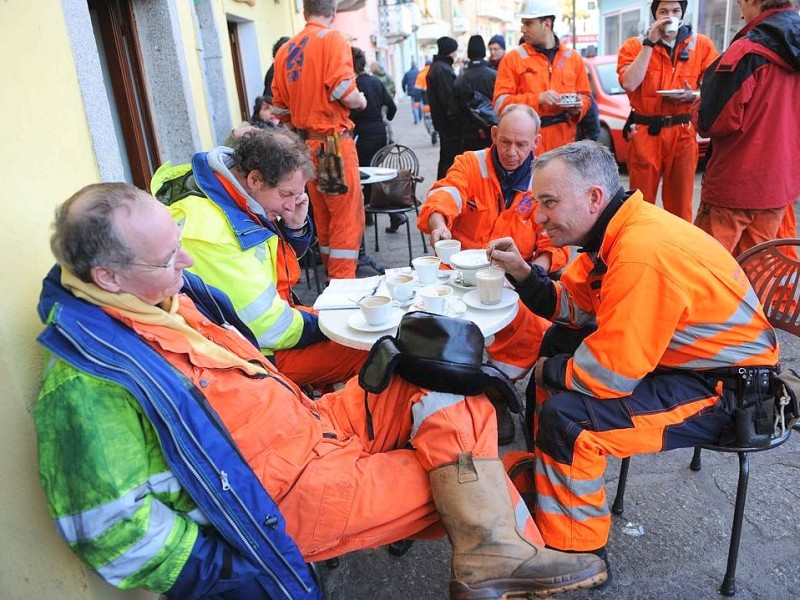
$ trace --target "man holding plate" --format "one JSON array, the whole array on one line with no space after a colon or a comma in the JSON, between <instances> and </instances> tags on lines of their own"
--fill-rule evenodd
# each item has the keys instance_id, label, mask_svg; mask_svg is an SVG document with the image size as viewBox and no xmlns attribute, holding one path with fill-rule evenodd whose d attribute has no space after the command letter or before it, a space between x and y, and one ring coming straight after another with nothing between
<instances>
[{"instance_id":1,"label":"man holding plate","mask_svg":"<svg viewBox=\"0 0 800 600\"><path fill-rule=\"evenodd\" d=\"M630 142L628 165L631 188L642 190L645 200L655 204L659 182L663 176L662 205L666 210L688 221L692 222L692 198L698 151L695 128L691 122L690 112L703 72L716 58L718 53L711 39L701 34L693 34L690 27L682 22L688 2L654 0L650 6L654 20L646 35L629 38L619 50L617 68L620 83L630 98L631 112L624 129Z\"/></svg>"}]
</instances>

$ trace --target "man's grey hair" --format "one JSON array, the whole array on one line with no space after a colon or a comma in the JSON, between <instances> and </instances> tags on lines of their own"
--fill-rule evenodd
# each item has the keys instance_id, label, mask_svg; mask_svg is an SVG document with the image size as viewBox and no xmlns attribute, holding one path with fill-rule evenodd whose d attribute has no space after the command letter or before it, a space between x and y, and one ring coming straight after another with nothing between
<instances>
[{"instance_id":1,"label":"man's grey hair","mask_svg":"<svg viewBox=\"0 0 800 600\"><path fill-rule=\"evenodd\" d=\"M576 193L582 193L594 186L599 186L604 190L607 200L613 198L620 188L619 171L615 158L606 147L597 142L589 140L584 140L559 147L540 156L535 159L532 166L534 179L537 171L545 167L555 160L561 160L568 166L572 173L570 180L575 189Z\"/></svg>"},{"instance_id":2,"label":"man's grey hair","mask_svg":"<svg viewBox=\"0 0 800 600\"><path fill-rule=\"evenodd\" d=\"M100 183L86 186L77 192L57 208L54 224L54 232L51 237L51 249L58 263L85 282L92 282L91 269L96 266L111 264L125 265L133 261L136 257L120 237L113 224L113 214L121 208L141 202L146 196L144 192L133 186L125 183ZM82 204L79 208L73 205L78 201Z\"/></svg>"},{"instance_id":3,"label":"man's grey hair","mask_svg":"<svg viewBox=\"0 0 800 600\"><path fill-rule=\"evenodd\" d=\"M541 120L537 112L533 108L526 104L518 104L509 104L500 114L498 122L498 126L506 116L515 111L521 111L529 115L533 120L535 124L535 129L538 134L541 126Z\"/></svg>"},{"instance_id":4,"label":"man's grey hair","mask_svg":"<svg viewBox=\"0 0 800 600\"><path fill-rule=\"evenodd\" d=\"M330 17L336 13L337 0L303 0L303 10L306 15L315 16Z\"/></svg>"}]
</instances>

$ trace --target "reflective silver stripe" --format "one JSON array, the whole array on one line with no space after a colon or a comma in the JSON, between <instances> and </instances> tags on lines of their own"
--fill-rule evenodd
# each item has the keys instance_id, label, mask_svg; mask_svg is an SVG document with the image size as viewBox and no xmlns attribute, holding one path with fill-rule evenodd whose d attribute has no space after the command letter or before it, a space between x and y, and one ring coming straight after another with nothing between
<instances>
[{"instance_id":1,"label":"reflective silver stripe","mask_svg":"<svg viewBox=\"0 0 800 600\"><path fill-rule=\"evenodd\" d=\"M147 532L134 544L115 560L98 568L97 572L109 583L116 586L122 581L140 570L164 548L172 532L176 518L176 514L160 502L154 499L151 503Z\"/></svg>"},{"instance_id":2,"label":"reflective silver stripe","mask_svg":"<svg viewBox=\"0 0 800 600\"><path fill-rule=\"evenodd\" d=\"M520 497L517 502L514 508L515 517L515 521L520 531L524 531L527 524L528 520L532 518L528 509L524 501Z\"/></svg>"},{"instance_id":3,"label":"reflective silver stripe","mask_svg":"<svg viewBox=\"0 0 800 600\"><path fill-rule=\"evenodd\" d=\"M509 94L505 94L498 96L498 97L494 104L494 111L499 114L500 113L500 109L503 104L509 96Z\"/></svg>"},{"instance_id":4,"label":"reflective silver stripe","mask_svg":"<svg viewBox=\"0 0 800 600\"><path fill-rule=\"evenodd\" d=\"M760 354L773 348L777 345L777 337L773 329L768 329L762 331L755 340L743 343L735 346L723 347L714 357L700 358L691 361L680 365L681 368L694 369L701 369L733 366L747 359Z\"/></svg>"},{"instance_id":5,"label":"reflective silver stripe","mask_svg":"<svg viewBox=\"0 0 800 600\"><path fill-rule=\"evenodd\" d=\"M579 364L581 369L591 375L593 379L598 380L610 389L620 391L624 395L630 394L640 382L639 378L630 378L615 372L607 368L600 364L585 344L581 344L574 354L573 362ZM578 391L586 394L593 395L591 391L577 377L573 369L573 388Z\"/></svg>"},{"instance_id":6,"label":"reflective silver stripe","mask_svg":"<svg viewBox=\"0 0 800 600\"><path fill-rule=\"evenodd\" d=\"M273 113L276 115L286 115L290 114L290 109L286 108L280 108L276 106L273 106Z\"/></svg>"},{"instance_id":7,"label":"reflective silver stripe","mask_svg":"<svg viewBox=\"0 0 800 600\"><path fill-rule=\"evenodd\" d=\"M551 465L545 463L540 457L535 460L535 472L539 475L543 475L549 482L566 487L575 495L580 496L595 494L601 490L604 484L604 480L602 476L594 479L581 479L577 480L569 477Z\"/></svg>"},{"instance_id":8,"label":"reflective silver stripe","mask_svg":"<svg viewBox=\"0 0 800 600\"><path fill-rule=\"evenodd\" d=\"M489 175L488 171L487 160L487 154L485 150L474 153L478 162L482 179L487 179Z\"/></svg>"},{"instance_id":9,"label":"reflective silver stripe","mask_svg":"<svg viewBox=\"0 0 800 600\"><path fill-rule=\"evenodd\" d=\"M294 319L294 309L286 303L283 303L283 308L279 317L263 332L257 335L257 339L258 343L261 348L271 348L275 346L280 338L284 335L286 331L291 325Z\"/></svg>"},{"instance_id":10,"label":"reflective silver stripe","mask_svg":"<svg viewBox=\"0 0 800 600\"><path fill-rule=\"evenodd\" d=\"M319 251L321 255L327 255L331 252L329 246L327 246L319 245Z\"/></svg>"},{"instance_id":11,"label":"reflective silver stripe","mask_svg":"<svg viewBox=\"0 0 800 600\"><path fill-rule=\"evenodd\" d=\"M353 79L347 79L342 81L332 90L330 100L335 101L339 100L351 86L353 83Z\"/></svg>"},{"instance_id":12,"label":"reflective silver stripe","mask_svg":"<svg viewBox=\"0 0 800 600\"><path fill-rule=\"evenodd\" d=\"M144 505L143 499L149 494L179 493L182 488L175 477L169 470L149 477L147 481L126 493L122 496L102 505L79 513L59 518L54 520L55 525L61 536L70 544L75 544L83 541L96 539L118 522L132 519L134 514Z\"/></svg>"},{"instance_id":13,"label":"reflective silver stripe","mask_svg":"<svg viewBox=\"0 0 800 600\"><path fill-rule=\"evenodd\" d=\"M537 495L537 505L540 510L545 513L565 516L567 518L574 521L585 521L592 518L603 518L609 516L609 510L605 503L602 507L583 504L577 506L567 507L560 505L556 499L540 492Z\"/></svg>"},{"instance_id":14,"label":"reflective silver stripe","mask_svg":"<svg viewBox=\"0 0 800 600\"><path fill-rule=\"evenodd\" d=\"M413 440L420 427L428 417L438 410L452 406L465 400L463 395L440 392L430 392L417 402L412 405L412 429L409 438Z\"/></svg>"},{"instance_id":15,"label":"reflective silver stripe","mask_svg":"<svg viewBox=\"0 0 800 600\"><path fill-rule=\"evenodd\" d=\"M272 308L274 300L278 294L276 287L271 283L262 291L263 292L248 304L237 311L241 319L249 326Z\"/></svg>"},{"instance_id":16,"label":"reflective silver stripe","mask_svg":"<svg viewBox=\"0 0 800 600\"><path fill-rule=\"evenodd\" d=\"M550 514L563 515L572 520L581 521L591 518L601 518L610 515L607 503L600 506L595 506L584 504L569 507L561 505L556 499L543 493L542 490L537 490L537 505L540 510ZM583 496L594 494L601 490L604 484L603 477L587 480L577 480L567 477L562 473L551 466L545 464L540 458L536 458L535 464L536 473L545 476L550 482L567 488L578 499Z\"/></svg>"},{"instance_id":17,"label":"reflective silver stripe","mask_svg":"<svg viewBox=\"0 0 800 600\"><path fill-rule=\"evenodd\" d=\"M735 312L723 323L707 323L691 325L680 331L675 332L669 345L670 350L678 351L685 346L689 346L702 339L707 339L729 331L736 327L749 325L757 312L755 306L750 300L756 302L756 296L752 291L739 303Z\"/></svg>"},{"instance_id":18,"label":"reflective silver stripe","mask_svg":"<svg viewBox=\"0 0 800 600\"><path fill-rule=\"evenodd\" d=\"M452 198L455 203L457 207L459 212L462 210L462 206L463 204L459 189L452 186L443 186L432 189L429 193L426 199L440 192L446 193Z\"/></svg>"},{"instance_id":19,"label":"reflective silver stripe","mask_svg":"<svg viewBox=\"0 0 800 600\"><path fill-rule=\"evenodd\" d=\"M552 320L561 324L583 326L587 324L594 318L593 314L582 311L578 305L573 301L571 293L563 286L557 284L557 293L559 297L559 302L558 304L559 310Z\"/></svg>"},{"instance_id":20,"label":"reflective silver stripe","mask_svg":"<svg viewBox=\"0 0 800 600\"><path fill-rule=\"evenodd\" d=\"M498 369L511 379L514 380L520 379L526 375L530 367L521 367L498 361L492 358L492 365ZM491 353L489 353L489 354L491 358Z\"/></svg>"},{"instance_id":21,"label":"reflective silver stripe","mask_svg":"<svg viewBox=\"0 0 800 600\"><path fill-rule=\"evenodd\" d=\"M266 242L256 246L254 249L254 255L257 260L263 264L267 255L267 251Z\"/></svg>"},{"instance_id":22,"label":"reflective silver stripe","mask_svg":"<svg viewBox=\"0 0 800 600\"><path fill-rule=\"evenodd\" d=\"M185 516L194 522L200 525L206 525L210 524L210 522L203 512L198 508L185 514Z\"/></svg>"},{"instance_id":23,"label":"reflective silver stripe","mask_svg":"<svg viewBox=\"0 0 800 600\"><path fill-rule=\"evenodd\" d=\"M358 256L359 250L339 249L329 248L328 255L329 253L330 258L343 259L352 259L357 260Z\"/></svg>"},{"instance_id":24,"label":"reflective silver stripe","mask_svg":"<svg viewBox=\"0 0 800 600\"><path fill-rule=\"evenodd\" d=\"M518 45L515 49L520 55L522 58L526 58L528 55L527 51L524 49L522 45Z\"/></svg>"}]
</instances>

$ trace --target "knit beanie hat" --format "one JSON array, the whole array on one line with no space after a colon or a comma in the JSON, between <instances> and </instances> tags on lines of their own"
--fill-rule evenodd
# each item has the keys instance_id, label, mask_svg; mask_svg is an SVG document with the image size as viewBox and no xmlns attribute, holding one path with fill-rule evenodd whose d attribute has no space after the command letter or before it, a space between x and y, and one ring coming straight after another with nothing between
<instances>
[{"instance_id":1,"label":"knit beanie hat","mask_svg":"<svg viewBox=\"0 0 800 600\"><path fill-rule=\"evenodd\" d=\"M483 39L481 35L474 35L469 38L467 49L467 55L470 60L479 60L485 58L486 54L486 47Z\"/></svg>"},{"instance_id":2,"label":"knit beanie hat","mask_svg":"<svg viewBox=\"0 0 800 600\"><path fill-rule=\"evenodd\" d=\"M505 37L499 34L496 34L490 38L488 45L495 44L499 45L500 46L505 50L506 47L505 42Z\"/></svg>"},{"instance_id":3,"label":"knit beanie hat","mask_svg":"<svg viewBox=\"0 0 800 600\"><path fill-rule=\"evenodd\" d=\"M656 12L661 1L668 1L666 0L655 0L651 2L651 13L654 19L656 19ZM686 0L678 0L678 3L682 11L681 17L682 19L685 15L688 3Z\"/></svg>"},{"instance_id":4,"label":"knit beanie hat","mask_svg":"<svg viewBox=\"0 0 800 600\"><path fill-rule=\"evenodd\" d=\"M454 52L458 49L458 42L454 39L450 37L445 36L441 37L437 40L438 54L442 56L447 56Z\"/></svg>"}]
</instances>

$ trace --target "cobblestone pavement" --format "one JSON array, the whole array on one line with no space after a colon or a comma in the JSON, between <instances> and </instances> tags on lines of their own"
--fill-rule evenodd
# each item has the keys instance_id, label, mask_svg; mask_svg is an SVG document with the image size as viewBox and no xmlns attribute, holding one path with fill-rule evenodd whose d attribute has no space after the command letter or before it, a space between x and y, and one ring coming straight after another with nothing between
<instances>
[{"instance_id":1,"label":"cobblestone pavement","mask_svg":"<svg viewBox=\"0 0 800 600\"><path fill-rule=\"evenodd\" d=\"M688 468L692 450L687 449L636 457L631 460L624 515L614 518L608 548L614 580L604 591L575 592L558 596L565 599L620 600L694 600L719 598L717 591L725 570L738 471L736 455L704 452L702 471L694 472ZM794 434L787 444L772 451L751 455L751 478L737 570L737 600L794 598L800 588L800 569L796 566L800 541L800 436ZM446 540L416 542L405 556L394 559L385 548L351 553L342 557L336 569L320 565L328 600L403 599L430 600L447 598L450 547ZM408 100L398 102L398 113L393 124L395 140L416 150L424 179L417 189L421 200L435 179L439 147L432 144L423 124L413 125ZM387 267L405 266L408 256L404 231L386 235L387 217L379 218L380 252L374 252L373 227L366 228L366 252ZM795 339L780 334L783 364L799 367L800 347ZM611 458L607 470L607 494L612 501L619 472L619 461ZM312 303L317 291L302 280L296 290L306 303ZM627 524L640 525L644 535L635 537L625 533ZM413 230L414 256L423 254L420 236ZM522 448L519 430L515 443L502 449ZM375 273L366 267L359 272L361 277ZM700 175L696 180L696 198L699 193Z\"/></svg>"}]
</instances>

